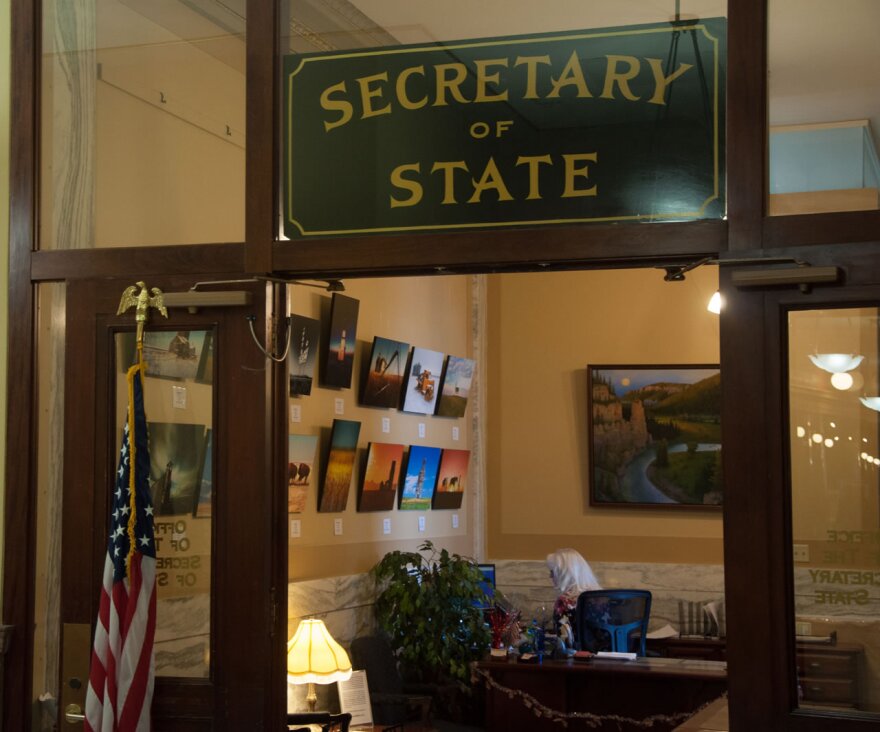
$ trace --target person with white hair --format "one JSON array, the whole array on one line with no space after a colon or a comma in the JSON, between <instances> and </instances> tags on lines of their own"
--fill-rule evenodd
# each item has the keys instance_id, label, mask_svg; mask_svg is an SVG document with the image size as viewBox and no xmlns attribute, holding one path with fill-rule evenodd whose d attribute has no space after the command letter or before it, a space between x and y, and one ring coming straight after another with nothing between
<instances>
[{"instance_id":1,"label":"person with white hair","mask_svg":"<svg viewBox=\"0 0 880 732\"><path fill-rule=\"evenodd\" d=\"M602 589L589 564L577 550L570 548L562 548L548 555L546 560L550 573L551 580L559 594L554 606L554 620L557 627L557 632L566 644L573 645L573 616L579 595L585 591Z\"/></svg>"}]
</instances>

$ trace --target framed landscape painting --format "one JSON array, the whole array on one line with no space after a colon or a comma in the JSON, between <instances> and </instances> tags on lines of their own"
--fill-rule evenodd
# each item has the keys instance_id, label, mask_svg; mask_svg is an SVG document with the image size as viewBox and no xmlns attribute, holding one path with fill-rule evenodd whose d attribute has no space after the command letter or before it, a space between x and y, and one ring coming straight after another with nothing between
<instances>
[{"instance_id":1,"label":"framed landscape painting","mask_svg":"<svg viewBox=\"0 0 880 732\"><path fill-rule=\"evenodd\" d=\"M674 508L720 508L723 502L721 477L720 371L718 365L588 365L588 429L590 476L590 504L596 506L643 506Z\"/></svg>"},{"instance_id":2,"label":"framed landscape painting","mask_svg":"<svg viewBox=\"0 0 880 732\"><path fill-rule=\"evenodd\" d=\"M400 397L406 372L409 344L377 336L374 338L369 362L360 393L360 403L365 406L396 408L400 403Z\"/></svg>"}]
</instances>

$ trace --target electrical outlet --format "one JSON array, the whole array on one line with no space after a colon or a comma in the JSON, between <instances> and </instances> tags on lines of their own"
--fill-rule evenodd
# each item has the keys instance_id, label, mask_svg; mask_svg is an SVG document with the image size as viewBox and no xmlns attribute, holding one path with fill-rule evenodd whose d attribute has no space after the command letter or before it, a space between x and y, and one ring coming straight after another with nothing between
<instances>
[{"instance_id":1,"label":"electrical outlet","mask_svg":"<svg viewBox=\"0 0 880 732\"><path fill-rule=\"evenodd\" d=\"M419 423L418 424L418 437L421 438L425 438L426 434L426 428L425 423L421 422Z\"/></svg>"},{"instance_id":2,"label":"electrical outlet","mask_svg":"<svg viewBox=\"0 0 880 732\"><path fill-rule=\"evenodd\" d=\"M459 526L459 518L458 514L452 514L452 528L456 530Z\"/></svg>"},{"instance_id":3,"label":"electrical outlet","mask_svg":"<svg viewBox=\"0 0 880 732\"><path fill-rule=\"evenodd\" d=\"M301 405L297 404L292 404L290 412L290 418L292 422L297 423L301 422Z\"/></svg>"},{"instance_id":4,"label":"electrical outlet","mask_svg":"<svg viewBox=\"0 0 880 732\"><path fill-rule=\"evenodd\" d=\"M793 544L793 561L798 562L809 562L809 546L805 544Z\"/></svg>"},{"instance_id":5,"label":"electrical outlet","mask_svg":"<svg viewBox=\"0 0 880 732\"><path fill-rule=\"evenodd\" d=\"M387 535L391 533L391 519L386 517L383 521L383 534Z\"/></svg>"},{"instance_id":6,"label":"electrical outlet","mask_svg":"<svg viewBox=\"0 0 880 732\"><path fill-rule=\"evenodd\" d=\"M336 398L334 402L335 406L335 415L344 415L344 400L341 398Z\"/></svg>"},{"instance_id":7,"label":"electrical outlet","mask_svg":"<svg viewBox=\"0 0 880 732\"><path fill-rule=\"evenodd\" d=\"M390 418L384 416L381 421L382 429L382 433L390 433L391 429L391 425Z\"/></svg>"},{"instance_id":8,"label":"electrical outlet","mask_svg":"<svg viewBox=\"0 0 880 732\"><path fill-rule=\"evenodd\" d=\"M341 518L336 518L333 523L334 535L339 536L343 535L343 522Z\"/></svg>"},{"instance_id":9,"label":"electrical outlet","mask_svg":"<svg viewBox=\"0 0 880 732\"><path fill-rule=\"evenodd\" d=\"M420 532L424 532L426 527L426 523L425 518L424 516L419 516L418 519L418 531Z\"/></svg>"},{"instance_id":10,"label":"electrical outlet","mask_svg":"<svg viewBox=\"0 0 880 732\"><path fill-rule=\"evenodd\" d=\"M297 519L291 519L290 524L290 538L301 538L301 520Z\"/></svg>"},{"instance_id":11,"label":"electrical outlet","mask_svg":"<svg viewBox=\"0 0 880 732\"><path fill-rule=\"evenodd\" d=\"M187 400L186 388L181 386L172 386L172 406L176 409L185 409Z\"/></svg>"},{"instance_id":12,"label":"electrical outlet","mask_svg":"<svg viewBox=\"0 0 880 732\"><path fill-rule=\"evenodd\" d=\"M452 437L453 441L459 441L460 437L460 431L458 426L453 426L452 429Z\"/></svg>"}]
</instances>

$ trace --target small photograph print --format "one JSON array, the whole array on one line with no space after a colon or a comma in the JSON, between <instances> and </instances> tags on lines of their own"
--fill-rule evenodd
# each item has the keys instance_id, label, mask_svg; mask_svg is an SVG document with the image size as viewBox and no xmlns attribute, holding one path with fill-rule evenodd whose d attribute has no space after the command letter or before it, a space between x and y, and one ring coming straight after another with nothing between
<instances>
[{"instance_id":1,"label":"small photograph print","mask_svg":"<svg viewBox=\"0 0 880 732\"><path fill-rule=\"evenodd\" d=\"M436 509L459 509L462 504L463 495L467 482L470 451L457 449L443 449L432 507Z\"/></svg>"},{"instance_id":2,"label":"small photograph print","mask_svg":"<svg viewBox=\"0 0 880 732\"><path fill-rule=\"evenodd\" d=\"M721 379L719 365L672 365L600 366L587 366L588 380L588 421L590 472L590 504L619 507L719 508L723 505L721 416Z\"/></svg>"},{"instance_id":3,"label":"small photograph print","mask_svg":"<svg viewBox=\"0 0 880 732\"><path fill-rule=\"evenodd\" d=\"M332 427L329 452L324 474L318 508L319 512L340 512L345 510L353 474L357 443L361 424L357 421L334 419Z\"/></svg>"},{"instance_id":4,"label":"small photograph print","mask_svg":"<svg viewBox=\"0 0 880 732\"><path fill-rule=\"evenodd\" d=\"M400 403L400 397L406 371L409 344L380 337L375 337L367 370L360 395L360 403L365 406L396 408Z\"/></svg>"},{"instance_id":5,"label":"small photograph print","mask_svg":"<svg viewBox=\"0 0 880 732\"><path fill-rule=\"evenodd\" d=\"M213 331L207 331L203 349L200 357L195 380L198 383L211 385L213 381L214 359L214 335Z\"/></svg>"},{"instance_id":6,"label":"small photograph print","mask_svg":"<svg viewBox=\"0 0 880 732\"><path fill-rule=\"evenodd\" d=\"M207 338L212 331L201 330L151 331L144 332L144 358L147 376L182 380L187 379L196 380L203 371L201 367ZM135 333L125 334L125 344L121 351L125 354L123 361L126 369L135 361Z\"/></svg>"},{"instance_id":7,"label":"small photograph print","mask_svg":"<svg viewBox=\"0 0 880 732\"><path fill-rule=\"evenodd\" d=\"M350 388L351 383L356 342L356 334L359 306L358 300L333 292L331 307L331 312L328 342L324 355L322 382L324 386Z\"/></svg>"},{"instance_id":8,"label":"small photograph print","mask_svg":"<svg viewBox=\"0 0 880 732\"><path fill-rule=\"evenodd\" d=\"M427 510L431 508L432 498L437 480L441 449L436 447L410 446L403 488L401 492L400 510Z\"/></svg>"},{"instance_id":9,"label":"small photograph print","mask_svg":"<svg viewBox=\"0 0 880 732\"><path fill-rule=\"evenodd\" d=\"M202 469L199 482L200 486L196 503L193 509L193 516L197 518L210 518L212 514L212 496L213 492L212 479L212 429L206 431L204 457L202 464Z\"/></svg>"},{"instance_id":10,"label":"small photograph print","mask_svg":"<svg viewBox=\"0 0 880 732\"><path fill-rule=\"evenodd\" d=\"M206 426L197 424L159 423L148 423L151 465L150 484L154 515L190 515L200 492L200 480L206 443Z\"/></svg>"},{"instance_id":11,"label":"small photograph print","mask_svg":"<svg viewBox=\"0 0 880 732\"><path fill-rule=\"evenodd\" d=\"M441 392L438 401L436 414L440 416L460 418L464 416L470 392L476 364L474 360L452 356L448 356L442 382Z\"/></svg>"},{"instance_id":12,"label":"small photograph print","mask_svg":"<svg viewBox=\"0 0 880 732\"><path fill-rule=\"evenodd\" d=\"M433 415L435 411L444 357L442 353L421 348L414 348L411 357L402 411Z\"/></svg>"},{"instance_id":13,"label":"small photograph print","mask_svg":"<svg viewBox=\"0 0 880 732\"><path fill-rule=\"evenodd\" d=\"M297 315L293 315L291 319L291 338L289 354L289 396L305 396L311 393L317 359L320 331L320 320Z\"/></svg>"},{"instance_id":14,"label":"small photograph print","mask_svg":"<svg viewBox=\"0 0 880 732\"><path fill-rule=\"evenodd\" d=\"M368 444L366 463L358 505L358 511L364 512L373 511L391 511L394 507L403 462L404 444L375 443Z\"/></svg>"},{"instance_id":15,"label":"small photograph print","mask_svg":"<svg viewBox=\"0 0 880 732\"><path fill-rule=\"evenodd\" d=\"M305 509L309 489L315 479L315 465L318 443L318 435L289 435L288 476L288 513L302 513Z\"/></svg>"}]
</instances>

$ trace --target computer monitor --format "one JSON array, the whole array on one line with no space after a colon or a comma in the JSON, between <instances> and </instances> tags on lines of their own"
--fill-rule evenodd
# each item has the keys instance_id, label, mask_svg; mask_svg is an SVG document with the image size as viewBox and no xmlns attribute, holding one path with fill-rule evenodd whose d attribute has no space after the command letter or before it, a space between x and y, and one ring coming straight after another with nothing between
<instances>
[{"instance_id":1,"label":"computer monitor","mask_svg":"<svg viewBox=\"0 0 880 732\"><path fill-rule=\"evenodd\" d=\"M482 608L487 609L493 606L496 583L496 568L494 564L477 564L478 568L483 575L483 579L480 584L483 590L486 594L487 598L484 602L478 602L477 605Z\"/></svg>"}]
</instances>

